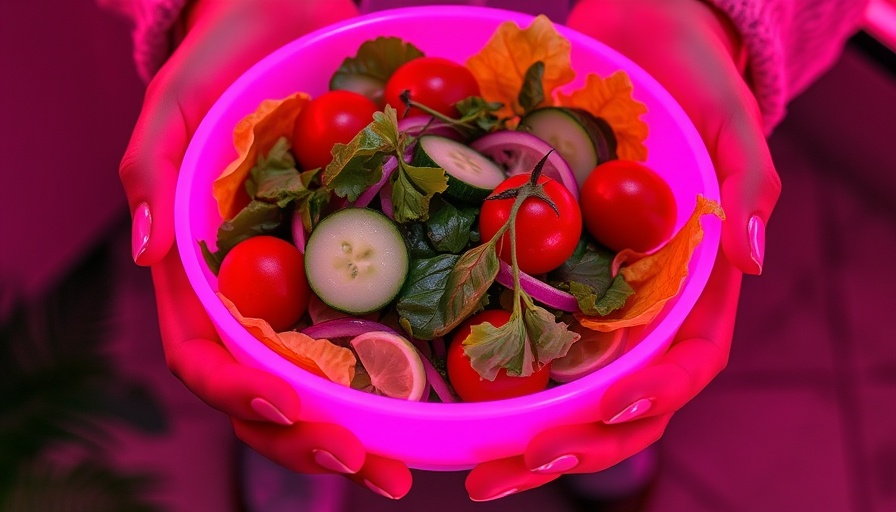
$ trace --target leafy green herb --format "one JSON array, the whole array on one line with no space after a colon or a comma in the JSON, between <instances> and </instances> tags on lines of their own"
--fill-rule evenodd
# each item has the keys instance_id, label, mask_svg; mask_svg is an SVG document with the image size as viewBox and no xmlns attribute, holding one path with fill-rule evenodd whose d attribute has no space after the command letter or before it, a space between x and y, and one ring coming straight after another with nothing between
<instances>
[{"instance_id":1,"label":"leafy green herb","mask_svg":"<svg viewBox=\"0 0 896 512\"><path fill-rule=\"evenodd\" d=\"M460 256L449 254L444 254L435 257L415 260L411 261L408 275L396 303L396 309L400 317L400 323L407 333L417 338L424 339L434 339L436 329L444 323L443 311L440 305L440 299L446 288L448 277Z\"/></svg>"},{"instance_id":2,"label":"leafy green herb","mask_svg":"<svg viewBox=\"0 0 896 512\"><path fill-rule=\"evenodd\" d=\"M332 76L329 85L330 90L343 89L352 90L363 94L372 91L382 91L390 76L402 65L411 60L424 56L424 53L412 44L395 37L380 37L362 43L355 56L346 58Z\"/></svg>"},{"instance_id":3,"label":"leafy green herb","mask_svg":"<svg viewBox=\"0 0 896 512\"><path fill-rule=\"evenodd\" d=\"M473 137L490 132L499 127L503 122L495 113L501 109L503 105L497 102L488 102L484 98L477 96L473 96L460 101L455 105L461 117L453 123L475 128L467 134Z\"/></svg>"},{"instance_id":4,"label":"leafy green herb","mask_svg":"<svg viewBox=\"0 0 896 512\"><path fill-rule=\"evenodd\" d=\"M478 208L467 206L456 207L446 201L430 218L426 224L428 231L428 237L431 241L435 249L441 252L458 253L465 249L471 241L472 229L478 213Z\"/></svg>"},{"instance_id":5,"label":"leafy green herb","mask_svg":"<svg viewBox=\"0 0 896 512\"><path fill-rule=\"evenodd\" d=\"M568 290L577 300L580 309L587 315L595 315L604 316L617 309L623 307L629 296L633 295L634 291L621 275L612 276L611 269L614 253L587 240L582 239L571 257L559 268L551 273L548 282L561 289Z\"/></svg>"},{"instance_id":6,"label":"leafy green herb","mask_svg":"<svg viewBox=\"0 0 896 512\"><path fill-rule=\"evenodd\" d=\"M205 260L212 272L217 274L221 263L228 252L241 241L256 235L273 234L280 231L284 222L283 211L275 204L253 200L232 219L223 222L219 227L217 233L217 251L212 251L204 241L199 242Z\"/></svg>"},{"instance_id":7,"label":"leafy green herb","mask_svg":"<svg viewBox=\"0 0 896 512\"><path fill-rule=\"evenodd\" d=\"M543 80L545 68L544 62L540 61L535 61L526 71L522 86L518 96L517 100L523 111L522 115L539 106L545 99L545 95L543 85Z\"/></svg>"},{"instance_id":8,"label":"leafy green herb","mask_svg":"<svg viewBox=\"0 0 896 512\"><path fill-rule=\"evenodd\" d=\"M445 292L440 298L439 307L443 312L444 317L442 326L435 331L436 336L446 335L479 308L487 293L496 278L499 268L496 245L501 236L495 236L492 240L467 251L459 258L448 276L448 280L444 288Z\"/></svg>"},{"instance_id":9,"label":"leafy green herb","mask_svg":"<svg viewBox=\"0 0 896 512\"><path fill-rule=\"evenodd\" d=\"M398 130L397 110L387 105L383 112L375 112L373 121L353 138L348 144L337 144L332 151L333 159L323 172L322 184L339 196L354 201L366 190L382 178L383 164L387 157L394 156L399 164L391 176L393 212L394 219L400 223L416 220L427 220L429 213L429 203L433 196L447 189L448 179L443 168L414 166L405 162L404 155L411 140Z\"/></svg>"}]
</instances>

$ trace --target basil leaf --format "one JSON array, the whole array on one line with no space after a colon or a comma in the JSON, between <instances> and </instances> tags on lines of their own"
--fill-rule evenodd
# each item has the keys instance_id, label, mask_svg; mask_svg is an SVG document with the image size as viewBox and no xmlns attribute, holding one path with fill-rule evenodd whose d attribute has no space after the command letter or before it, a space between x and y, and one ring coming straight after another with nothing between
<instances>
[{"instance_id":1,"label":"basil leaf","mask_svg":"<svg viewBox=\"0 0 896 512\"><path fill-rule=\"evenodd\" d=\"M354 137L348 144L336 144L332 150L333 159L324 170L321 179L323 185L341 197L354 201L369 187L379 181L382 175L382 168L385 158L395 152L399 146L398 122L395 109L387 106L384 112L374 112L374 120Z\"/></svg>"},{"instance_id":2,"label":"basil leaf","mask_svg":"<svg viewBox=\"0 0 896 512\"><path fill-rule=\"evenodd\" d=\"M591 316L604 316L624 306L627 299L635 293L634 289L627 283L620 273L613 279L609 288L604 294L598 295L591 287L575 282L570 283L569 291L577 300L580 310L585 314Z\"/></svg>"},{"instance_id":3,"label":"basil leaf","mask_svg":"<svg viewBox=\"0 0 896 512\"><path fill-rule=\"evenodd\" d=\"M388 37L384 36L362 43L355 56L346 58L332 76L329 83L329 90L343 89L352 90L363 94L371 89L379 90L381 95L387 81L398 67L411 60L424 56L423 52L412 44L395 37ZM359 84L365 84L359 91Z\"/></svg>"},{"instance_id":4,"label":"basil leaf","mask_svg":"<svg viewBox=\"0 0 896 512\"><path fill-rule=\"evenodd\" d=\"M543 79L545 68L544 62L540 61L536 61L526 70L522 87L518 95L517 100L523 110L524 114L537 107L545 101L545 95L543 87Z\"/></svg>"},{"instance_id":5,"label":"basil leaf","mask_svg":"<svg viewBox=\"0 0 896 512\"><path fill-rule=\"evenodd\" d=\"M444 335L452 330L480 307L490 287L496 278L499 268L497 253L493 243L486 243L469 250L460 256L449 275L445 288L445 292L440 299L438 307L443 311L444 317L442 326L434 332L436 336Z\"/></svg>"},{"instance_id":6,"label":"basil leaf","mask_svg":"<svg viewBox=\"0 0 896 512\"><path fill-rule=\"evenodd\" d=\"M557 269L551 272L549 279L550 283L559 288L568 289L570 283L576 282L591 288L597 296L602 296L609 288L612 280L611 267L614 255L610 250L599 247L585 239L581 239L571 257Z\"/></svg>"},{"instance_id":7,"label":"basil leaf","mask_svg":"<svg viewBox=\"0 0 896 512\"><path fill-rule=\"evenodd\" d=\"M400 323L409 335L421 339L432 339L436 337L435 330L443 324L443 312L439 306L440 300L445 290L449 275L460 256L447 254L437 256L432 258L411 260L408 275L396 303L396 309L399 315Z\"/></svg>"},{"instance_id":8,"label":"basil leaf","mask_svg":"<svg viewBox=\"0 0 896 512\"><path fill-rule=\"evenodd\" d=\"M421 222L408 222L401 224L397 224L409 253L410 258L415 259L430 258L439 254L431 243L427 231L426 225Z\"/></svg>"},{"instance_id":9,"label":"basil leaf","mask_svg":"<svg viewBox=\"0 0 896 512\"><path fill-rule=\"evenodd\" d=\"M478 214L478 208L464 207L458 208L449 203L444 203L430 218L427 223L428 235L435 249L442 252L459 253L465 249L471 240L471 230Z\"/></svg>"}]
</instances>

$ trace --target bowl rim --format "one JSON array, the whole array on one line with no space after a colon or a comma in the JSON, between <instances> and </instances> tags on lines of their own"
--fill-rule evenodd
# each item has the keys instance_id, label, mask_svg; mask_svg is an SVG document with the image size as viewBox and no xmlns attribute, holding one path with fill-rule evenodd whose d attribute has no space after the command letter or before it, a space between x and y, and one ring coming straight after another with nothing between
<instances>
[{"instance_id":1,"label":"bowl rim","mask_svg":"<svg viewBox=\"0 0 896 512\"><path fill-rule=\"evenodd\" d=\"M410 402L383 397L354 390L302 371L249 334L227 310L204 279L197 283L196 276L203 276L202 259L195 257L195 251L179 251L192 288L218 329L236 333L246 343L257 345L266 371L278 374L288 370L302 372L287 381L294 386L299 382L336 401L366 411L437 421L455 418L459 414L468 419L486 419L501 410L528 411L541 409L592 392L597 378L614 380L643 366L655 356L656 346L641 341L608 366L588 376L531 395L491 402L470 403ZM527 27L536 16L492 7L445 5L406 7L370 13L322 28L295 39L257 62L232 83L214 103L202 120L189 143L181 167L175 198L175 219L185 219L189 211L192 186L189 169L199 164L201 147L223 115L247 88L251 88L257 78L286 60L299 49L365 25L401 22L420 17L480 17L493 20L496 26L506 20ZM591 45L629 75L637 93L642 87L650 90L653 103L677 118L688 121L680 124L679 128L693 155L705 188L703 196L719 201L719 189L712 162L699 134L677 101L651 76L636 64L605 44L554 21L555 29L574 45ZM703 222L704 239L695 252L685 286L664 306L661 318L692 308L708 280L720 239L720 229L715 222ZM667 346L679 326L656 320L646 328L647 336L669 339L660 344ZM174 224L177 244L195 244L191 222L180 220ZM710 262L694 261L698 256L711 258Z\"/></svg>"}]
</instances>

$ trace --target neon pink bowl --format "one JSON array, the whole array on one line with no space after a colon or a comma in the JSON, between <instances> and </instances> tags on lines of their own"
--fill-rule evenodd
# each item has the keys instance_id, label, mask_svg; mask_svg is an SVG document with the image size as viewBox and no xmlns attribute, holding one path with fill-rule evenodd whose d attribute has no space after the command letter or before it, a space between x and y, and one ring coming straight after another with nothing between
<instances>
[{"instance_id":1,"label":"neon pink bowl","mask_svg":"<svg viewBox=\"0 0 896 512\"><path fill-rule=\"evenodd\" d=\"M588 376L530 396L488 403L419 403L381 397L343 387L300 370L251 336L228 312L215 294L217 280L204 263L197 241L213 243L220 221L210 184L236 155L231 138L236 123L266 99L279 99L301 90L314 95L325 92L330 74L365 41L386 34L412 42L428 55L441 56L461 62L481 49L499 24L510 19L525 28L533 19L528 15L486 8L443 6L396 9L364 16L323 29L296 40L265 58L243 75L215 103L195 133L183 161L176 197L176 236L186 274L227 347L239 361L279 376L292 384L301 398L304 420L339 423L351 430L372 453L401 460L413 468L446 471L465 469L483 461L520 454L535 434L557 425L596 421L596 406L608 384L645 365L667 349L672 337L698 297L708 278L719 245L720 221L704 217L705 235L690 264L690 274L679 296L669 302L660 316L636 335L640 340L615 362ZM578 88L589 71L605 76L621 69L629 73L634 85L634 96L650 108L644 119L650 126L648 163L671 183L679 204L679 228L690 215L698 194L718 200L718 183L707 152L689 119L667 92L653 79L627 59L599 42L559 25L558 30L572 42L572 62L579 78L567 88ZM454 27L463 37L444 37Z\"/></svg>"}]
</instances>

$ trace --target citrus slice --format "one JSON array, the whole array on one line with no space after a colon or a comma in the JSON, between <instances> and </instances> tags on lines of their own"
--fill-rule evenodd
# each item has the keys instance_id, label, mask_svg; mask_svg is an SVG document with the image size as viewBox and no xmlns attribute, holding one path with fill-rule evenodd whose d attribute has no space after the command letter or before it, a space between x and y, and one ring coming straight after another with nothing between
<instances>
[{"instance_id":1,"label":"citrus slice","mask_svg":"<svg viewBox=\"0 0 896 512\"><path fill-rule=\"evenodd\" d=\"M551 362L551 371L550 378L558 382L568 382L585 376L605 366L613 361L623 353L628 335L628 328L623 328L608 332L595 331L574 323L569 329L580 334L581 338L572 345L566 355Z\"/></svg>"},{"instance_id":2,"label":"citrus slice","mask_svg":"<svg viewBox=\"0 0 896 512\"><path fill-rule=\"evenodd\" d=\"M369 377L374 393L390 397L418 401L423 397L426 382L425 369L421 358L413 344L402 336L387 332L375 331L362 334L354 338L350 342Z\"/></svg>"}]
</instances>

